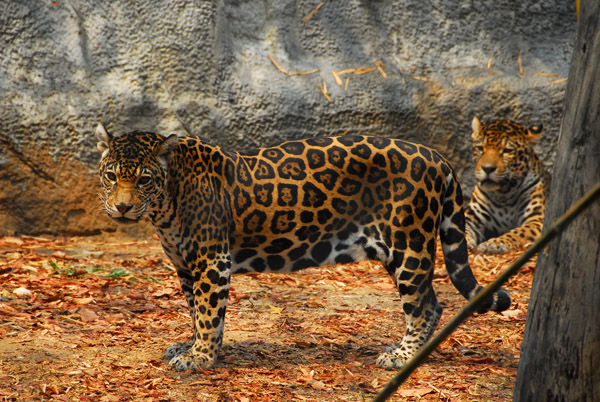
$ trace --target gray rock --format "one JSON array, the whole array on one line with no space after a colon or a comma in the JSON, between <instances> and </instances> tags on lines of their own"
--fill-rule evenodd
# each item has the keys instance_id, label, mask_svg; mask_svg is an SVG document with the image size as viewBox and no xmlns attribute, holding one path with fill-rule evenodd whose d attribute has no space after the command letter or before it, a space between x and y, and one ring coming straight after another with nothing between
<instances>
[{"instance_id":1,"label":"gray rock","mask_svg":"<svg viewBox=\"0 0 600 402\"><path fill-rule=\"evenodd\" d=\"M551 165L562 112L562 103L576 26L574 3L557 0L478 0L328 1L305 23L305 19L320 1L267 1L117 0L113 1L63 0L41 2L33 0L8 0L0 8L0 234L93 234L117 229L101 211L96 166L99 158L92 130L102 120L113 134L138 129L165 133L194 134L234 151L287 139L357 132L420 141L435 146L453 162L467 194L473 185L469 123L475 113L484 121L507 117L528 125L543 123L547 131L539 145L539 154ZM331 71L374 67L380 61L386 78L377 69L362 75L345 74L339 87ZM276 70L269 56L290 73L319 70L312 74L290 76ZM128 234L148 235L148 227L127 227ZM326 85L331 102L324 97L318 84Z\"/></svg>"}]
</instances>

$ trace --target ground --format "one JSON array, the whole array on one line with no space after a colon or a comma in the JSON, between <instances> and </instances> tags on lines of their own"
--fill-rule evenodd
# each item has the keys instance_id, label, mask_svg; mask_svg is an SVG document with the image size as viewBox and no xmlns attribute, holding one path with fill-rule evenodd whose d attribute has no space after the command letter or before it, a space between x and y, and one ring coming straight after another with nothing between
<instances>
[{"instance_id":1,"label":"ground","mask_svg":"<svg viewBox=\"0 0 600 402\"><path fill-rule=\"evenodd\" d=\"M137 241L119 239L0 237L0 401L233 401L371 401L395 373L376 367L375 357L393 342L400 342L405 326L398 295L385 271L375 262L311 269L295 274L250 274L234 276L227 315L224 343L217 368L195 372L174 372L163 359L164 350L174 342L187 340L191 334L191 321L173 269L156 239ZM514 386L534 264L532 260L506 286L514 300L511 309L501 314L489 313L472 317L445 341L389 400L394 401L510 401ZM466 302L450 283L438 250L434 285L444 310L440 325L446 324ZM517 258L518 253L487 257L476 253L469 257L476 276L485 285Z\"/></svg>"}]
</instances>

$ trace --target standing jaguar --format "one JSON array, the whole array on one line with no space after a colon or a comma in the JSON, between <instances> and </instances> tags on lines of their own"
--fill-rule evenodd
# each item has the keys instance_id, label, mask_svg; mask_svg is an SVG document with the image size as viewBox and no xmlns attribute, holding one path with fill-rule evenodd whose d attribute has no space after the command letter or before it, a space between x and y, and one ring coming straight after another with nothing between
<instances>
[{"instance_id":1,"label":"standing jaguar","mask_svg":"<svg viewBox=\"0 0 600 402\"><path fill-rule=\"evenodd\" d=\"M477 247L478 251L491 254L502 253L536 240L541 234L544 219L545 205L550 185L551 177L534 151L532 145L541 135L544 126L534 126L527 128L510 120L500 120L483 125L475 116L472 122L473 155L476 164L475 175L477 182L466 212L466 235L469 248Z\"/></svg>"},{"instance_id":2,"label":"standing jaguar","mask_svg":"<svg viewBox=\"0 0 600 402\"><path fill-rule=\"evenodd\" d=\"M149 215L166 253L176 267L182 289L189 305L193 327L191 341L171 345L164 356L177 371L210 367L215 363L221 345L231 274L252 271L295 271L308 267L370 259L381 261L400 293L406 320L406 332L400 345L387 350L377 358L377 365L388 369L401 367L432 336L442 312L432 286L436 239L439 230L447 269L454 285L467 300L482 289L474 277L468 263L461 190L449 163L434 149L404 141L354 135L293 141L245 153L227 152L193 137L164 136L148 132L133 132L114 137L100 124L96 131L101 158L99 173L104 192L104 207L110 217L120 222L136 222L145 214ZM511 302L509 293L500 289L480 312L506 310Z\"/></svg>"}]
</instances>

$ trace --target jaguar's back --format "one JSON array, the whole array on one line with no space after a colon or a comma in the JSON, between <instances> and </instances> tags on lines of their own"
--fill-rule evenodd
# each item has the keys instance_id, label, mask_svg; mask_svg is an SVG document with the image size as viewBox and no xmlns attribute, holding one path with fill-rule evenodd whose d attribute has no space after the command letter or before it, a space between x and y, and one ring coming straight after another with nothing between
<instances>
[{"instance_id":1,"label":"jaguar's back","mask_svg":"<svg viewBox=\"0 0 600 402\"><path fill-rule=\"evenodd\" d=\"M193 317L194 333L191 342L173 345L166 352L171 364L178 370L210 366L215 360L220 345L231 273L253 271L291 271L313 266L369 259L381 260L399 290L407 322L406 334L400 346L381 355L376 363L385 368L399 367L419 349L433 333L442 312L432 287L436 239L439 230L447 268L453 283L467 299L481 289L468 266L462 199L459 186L447 161L432 148L401 141L375 137L349 136L293 141L243 154L229 153L194 138L165 139L153 133L134 133L116 138L99 129L100 144L105 151L100 173L103 178L115 170L107 171L112 152L142 141L153 146L158 188L143 193L159 195L145 201L143 196L130 196L134 203L128 210L148 210L166 252L175 264ZM111 205L111 194L122 185L137 193L135 180L121 184L118 179L105 185L107 211L116 219L126 218L125 206ZM499 311L509 307L510 297L501 290L485 308ZM121 158L116 164L137 163ZM144 172L144 163L138 161L140 172Z\"/></svg>"},{"instance_id":2,"label":"jaguar's back","mask_svg":"<svg viewBox=\"0 0 600 402\"><path fill-rule=\"evenodd\" d=\"M435 150L402 141L360 136L345 136L287 142L276 147L266 148L249 155L238 154L224 163L234 227L230 241L234 271L294 270L331 263L342 263L366 259L380 260L388 266L401 265L404 259L429 253L435 246L435 238L439 224L443 219L441 194L446 195L455 205L447 214L459 213L461 206L461 195L448 164Z\"/></svg>"}]
</instances>

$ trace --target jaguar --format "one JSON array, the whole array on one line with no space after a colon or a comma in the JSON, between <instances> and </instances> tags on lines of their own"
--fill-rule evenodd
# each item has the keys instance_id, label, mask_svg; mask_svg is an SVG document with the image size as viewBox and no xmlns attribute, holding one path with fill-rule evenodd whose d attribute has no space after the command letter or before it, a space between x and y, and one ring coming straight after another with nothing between
<instances>
[{"instance_id":1,"label":"jaguar","mask_svg":"<svg viewBox=\"0 0 600 402\"><path fill-rule=\"evenodd\" d=\"M377 359L376 364L385 369L399 368L423 346L435 330L442 312L432 286L437 233L439 232L447 270L452 283L467 300L483 289L475 278L468 262L462 193L450 164L435 149L399 140L353 135L292 141L243 153L226 151L192 136L162 135L149 132L134 132L112 136L101 123L96 130L101 158L99 168L104 207L109 216L119 222L134 223L146 215L150 218L166 254L175 266L192 318L193 333L189 342L179 342L166 349L165 358L176 371L211 367L216 363L221 345L231 274L250 272L290 272L309 267L377 259L386 269L401 296L401 305L406 318L406 331L401 343L386 349ZM506 310L512 302L508 293L501 289L486 301L480 312Z\"/></svg>"},{"instance_id":2,"label":"jaguar","mask_svg":"<svg viewBox=\"0 0 600 402\"><path fill-rule=\"evenodd\" d=\"M476 184L465 213L466 221L466 235L469 248L476 248L479 252L491 254L503 253L524 246L536 240L542 232L546 202L551 180L551 176L533 149L533 143L540 137L543 130L542 125L527 128L518 123L508 120L499 120L483 125L478 117L474 117L471 123Z\"/></svg>"}]
</instances>

